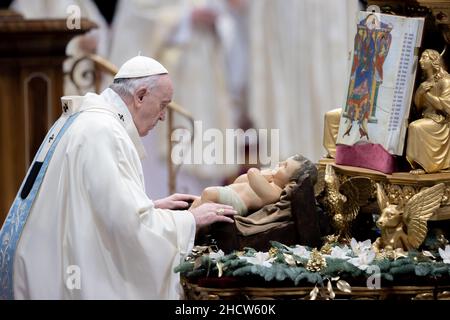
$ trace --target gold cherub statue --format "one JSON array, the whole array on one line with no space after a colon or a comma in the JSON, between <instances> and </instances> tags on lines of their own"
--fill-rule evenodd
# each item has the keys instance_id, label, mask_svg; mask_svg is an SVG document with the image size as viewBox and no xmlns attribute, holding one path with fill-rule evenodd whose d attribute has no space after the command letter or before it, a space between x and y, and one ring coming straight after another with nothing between
<instances>
[{"instance_id":1,"label":"gold cherub statue","mask_svg":"<svg viewBox=\"0 0 450 320\"><path fill-rule=\"evenodd\" d=\"M377 183L377 198L378 204L382 213L377 222L377 226L381 229L381 236L374 242L373 247L376 252L382 249L389 249L393 250L400 249L405 250L416 249L421 245L427 234L427 221L439 207L443 198L445 189L445 185L441 183L421 191L413 196L405 204L402 202L398 205L389 204L385 193L381 184Z\"/></svg>"},{"instance_id":2,"label":"gold cherub statue","mask_svg":"<svg viewBox=\"0 0 450 320\"><path fill-rule=\"evenodd\" d=\"M353 177L340 184L332 165L327 164L325 170L325 184L324 188L326 192L324 200L324 206L332 217L332 222L338 236L338 241L343 242L351 242L350 230L351 224L358 214L361 206L367 204L368 200L372 194L372 188L371 179L364 177Z\"/></svg>"},{"instance_id":3,"label":"gold cherub statue","mask_svg":"<svg viewBox=\"0 0 450 320\"><path fill-rule=\"evenodd\" d=\"M450 91L450 75L444 68L444 64L440 53L434 50L428 49L423 52L420 61L420 65L426 77L425 81L421 83L415 93L414 100L417 109L422 112L423 118L414 121L409 124L406 157L413 168L419 168L419 166L427 173L436 172L450 167ZM410 173L425 173L419 169Z\"/></svg>"}]
</instances>

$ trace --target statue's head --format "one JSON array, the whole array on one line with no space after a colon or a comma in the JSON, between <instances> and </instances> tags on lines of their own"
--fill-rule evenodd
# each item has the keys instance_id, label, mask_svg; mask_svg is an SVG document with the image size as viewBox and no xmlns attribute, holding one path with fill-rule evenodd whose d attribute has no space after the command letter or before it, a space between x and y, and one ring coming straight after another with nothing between
<instances>
[{"instance_id":1,"label":"statue's head","mask_svg":"<svg viewBox=\"0 0 450 320\"><path fill-rule=\"evenodd\" d=\"M378 219L376 223L379 228L390 228L398 226L402 221L402 210L396 205L388 205L387 207L383 209L380 218Z\"/></svg>"},{"instance_id":2,"label":"statue's head","mask_svg":"<svg viewBox=\"0 0 450 320\"><path fill-rule=\"evenodd\" d=\"M272 170L273 182L279 186L279 187L284 188L288 183L293 182L297 182L301 176L305 175L309 175L311 179L312 184L315 184L317 180L317 169L314 163L304 157L300 155L295 155L279 163L278 167Z\"/></svg>"},{"instance_id":3,"label":"statue's head","mask_svg":"<svg viewBox=\"0 0 450 320\"><path fill-rule=\"evenodd\" d=\"M298 163L298 167L292 174L290 178L290 181L297 181L301 176L305 175L309 175L311 182L313 185L317 182L317 178L318 174L316 165L304 156L298 154L290 158Z\"/></svg>"},{"instance_id":4,"label":"statue's head","mask_svg":"<svg viewBox=\"0 0 450 320\"><path fill-rule=\"evenodd\" d=\"M272 174L273 182L281 188L283 188L289 183L294 181L296 182L302 175L307 174L311 177L311 181L314 185L317 180L317 169L315 165L310 161L304 157L300 155L295 155L279 163L277 168L273 169Z\"/></svg>"},{"instance_id":5,"label":"statue's head","mask_svg":"<svg viewBox=\"0 0 450 320\"><path fill-rule=\"evenodd\" d=\"M437 72L441 70L444 66L443 60L441 55L438 51L431 49L426 49L422 54L421 56L420 63L422 69L425 70L431 69L435 72Z\"/></svg>"},{"instance_id":6,"label":"statue's head","mask_svg":"<svg viewBox=\"0 0 450 320\"><path fill-rule=\"evenodd\" d=\"M375 14L371 14L367 16L365 24L368 29L371 30L380 28L381 23L377 16Z\"/></svg>"}]
</instances>

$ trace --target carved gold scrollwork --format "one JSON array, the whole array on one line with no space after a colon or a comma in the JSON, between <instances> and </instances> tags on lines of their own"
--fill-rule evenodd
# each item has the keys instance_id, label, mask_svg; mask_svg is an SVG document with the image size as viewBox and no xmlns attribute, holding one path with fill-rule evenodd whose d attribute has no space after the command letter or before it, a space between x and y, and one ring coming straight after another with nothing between
<instances>
[{"instance_id":1,"label":"carved gold scrollwork","mask_svg":"<svg viewBox=\"0 0 450 320\"><path fill-rule=\"evenodd\" d=\"M443 292L438 294L437 297L438 300L450 300L450 291L443 291Z\"/></svg>"},{"instance_id":2,"label":"carved gold scrollwork","mask_svg":"<svg viewBox=\"0 0 450 320\"><path fill-rule=\"evenodd\" d=\"M285 287L272 287L268 288L260 287L237 287L224 289L200 287L198 285L190 283L187 279L182 279L182 283L184 288L187 299L194 300L240 299L255 300L289 300L293 299L300 300L310 300L311 296L307 292L311 291L312 287L297 287L293 288ZM377 289L370 289L362 287L353 287L351 293L347 293L336 291L336 298L340 299L355 300L372 300L399 299L403 300L407 299L416 300L449 300L450 296L449 285L440 287L434 286L407 286L389 287Z\"/></svg>"},{"instance_id":3,"label":"carved gold scrollwork","mask_svg":"<svg viewBox=\"0 0 450 320\"><path fill-rule=\"evenodd\" d=\"M412 298L412 300L450 300L450 291L441 291L443 292L438 292L435 294L432 292L421 293Z\"/></svg>"},{"instance_id":4,"label":"carved gold scrollwork","mask_svg":"<svg viewBox=\"0 0 450 320\"><path fill-rule=\"evenodd\" d=\"M186 299L193 300L218 300L220 299L219 295L211 293L205 288L202 288L195 285L190 284L187 280L182 280L182 285L184 289L184 291L186 295Z\"/></svg>"},{"instance_id":5,"label":"carved gold scrollwork","mask_svg":"<svg viewBox=\"0 0 450 320\"><path fill-rule=\"evenodd\" d=\"M396 184L390 184L382 183L383 186L388 198L390 204L398 205L402 202L405 203L409 201L413 196L422 191L430 187L419 187L408 185L403 186ZM450 205L450 186L446 184L445 192L444 196L441 202L441 206Z\"/></svg>"},{"instance_id":6,"label":"carved gold scrollwork","mask_svg":"<svg viewBox=\"0 0 450 320\"><path fill-rule=\"evenodd\" d=\"M442 205L445 206L450 205L450 186L446 185L445 191L444 194L442 201Z\"/></svg>"},{"instance_id":7,"label":"carved gold scrollwork","mask_svg":"<svg viewBox=\"0 0 450 320\"><path fill-rule=\"evenodd\" d=\"M403 194L401 186L397 185L389 184L385 186L385 189L387 193L388 200L390 204L399 204L402 200L402 194Z\"/></svg>"},{"instance_id":8,"label":"carved gold scrollwork","mask_svg":"<svg viewBox=\"0 0 450 320\"><path fill-rule=\"evenodd\" d=\"M411 186L404 186L402 190L403 196L405 201L408 201L410 199L416 194L416 190Z\"/></svg>"}]
</instances>

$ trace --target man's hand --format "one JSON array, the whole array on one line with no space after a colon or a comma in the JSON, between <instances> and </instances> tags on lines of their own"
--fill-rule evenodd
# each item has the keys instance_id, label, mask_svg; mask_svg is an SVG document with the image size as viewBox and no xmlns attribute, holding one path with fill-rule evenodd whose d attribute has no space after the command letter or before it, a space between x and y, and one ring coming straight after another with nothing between
<instances>
[{"instance_id":1,"label":"man's hand","mask_svg":"<svg viewBox=\"0 0 450 320\"><path fill-rule=\"evenodd\" d=\"M235 221L227 216L233 216L237 214L233 207L226 205L214 203L206 203L194 208L189 210L193 215L195 219L197 230L203 227L211 224L217 222L225 222L232 223Z\"/></svg>"},{"instance_id":2,"label":"man's hand","mask_svg":"<svg viewBox=\"0 0 450 320\"><path fill-rule=\"evenodd\" d=\"M272 169L264 169L266 170L261 170L260 172L263 177L269 182L273 182L273 174Z\"/></svg>"},{"instance_id":3,"label":"man's hand","mask_svg":"<svg viewBox=\"0 0 450 320\"><path fill-rule=\"evenodd\" d=\"M249 168L248 173L249 184L252 189L261 200L265 203L272 203L278 200L281 192L281 188L275 184L273 186L268 180L268 179L261 174L261 171L256 168Z\"/></svg>"},{"instance_id":4,"label":"man's hand","mask_svg":"<svg viewBox=\"0 0 450 320\"><path fill-rule=\"evenodd\" d=\"M192 202L199 198L200 197L192 195L186 194L180 194L176 193L168 197L159 200L155 200L154 203L156 208L163 209L181 210L186 209L189 207Z\"/></svg>"},{"instance_id":5,"label":"man's hand","mask_svg":"<svg viewBox=\"0 0 450 320\"><path fill-rule=\"evenodd\" d=\"M425 92L428 92L435 84L431 82L424 82L418 87L422 88Z\"/></svg>"}]
</instances>

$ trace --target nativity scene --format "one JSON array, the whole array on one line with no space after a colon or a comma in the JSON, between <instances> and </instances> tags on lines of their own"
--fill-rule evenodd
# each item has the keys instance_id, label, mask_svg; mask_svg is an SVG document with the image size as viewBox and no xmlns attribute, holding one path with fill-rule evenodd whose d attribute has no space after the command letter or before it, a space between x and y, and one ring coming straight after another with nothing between
<instances>
[{"instance_id":1,"label":"nativity scene","mask_svg":"<svg viewBox=\"0 0 450 320\"><path fill-rule=\"evenodd\" d=\"M308 210L304 203L291 201L291 215L298 228L289 239L296 238L295 242L288 241L282 232L276 233L275 228L258 234L260 238L266 238L271 245L258 246L258 241L251 242L248 235L230 241L230 231L213 230L214 246L202 246L183 264L177 270L186 275L185 286L193 299L220 298L243 294L234 288L224 289L204 289L220 285L221 280L202 278L205 264L215 267L225 283L243 276L250 277L244 294L258 298L267 297L278 298L283 297L311 299L333 299L337 296L355 299L363 298L383 299L383 291L366 291L371 286L363 284L363 274L371 274L368 270L375 268L385 285L388 278L389 286L425 283L421 269L426 263L428 276L439 274L439 283L443 285L440 298L445 299L445 289L448 285L448 267L445 262L447 258L449 224L448 197L450 176L447 172L448 165L440 165L446 158L445 108L445 86L444 51L440 53L435 50L424 48L420 56L416 57L424 81L419 78L411 104L416 108L411 114L421 113L423 118L410 121L402 152L398 155L385 157L373 151L374 141L367 135L369 122L377 123L375 108L384 111L377 98L383 77L383 67L372 58L377 81L371 94L361 71L369 72L367 65L368 54L360 55L362 38L366 37L366 25L360 24L371 19L369 12L367 18L359 23L355 40L355 55L351 69L348 96L345 108L332 110L325 114L323 142L327 155L318 162L317 182L310 183L309 203L315 202L313 210L316 214L305 214ZM374 167L363 157L356 159L361 152L343 144L342 138L350 134L354 123L359 127L357 142L375 161L388 162L388 166ZM392 27L378 23L378 28L386 33L382 37L385 41L376 48L376 43L372 43L373 54L384 61L388 56ZM258 278L283 283L283 287L259 292ZM426 299L431 297L418 285L413 299ZM312 225L321 238L307 237ZM429 121L430 135L424 132L417 136L418 130L425 130L425 120ZM396 299L407 293L400 289L389 298ZM352 292L350 283L357 284ZM263 222L248 220L256 225ZM235 218L237 227L242 222ZM305 219L315 219L306 224ZM428 100L422 100L425 93ZM299 204L304 210L297 210ZM439 165L440 169L430 169ZM422 129L416 128L420 124Z\"/></svg>"},{"instance_id":2,"label":"nativity scene","mask_svg":"<svg viewBox=\"0 0 450 320\"><path fill-rule=\"evenodd\" d=\"M39 1L13 0L0 9L0 90L1 178L0 185L0 300L124 299L171 300L264 299L335 300L450 300L450 126L449 27L450 6L426 0L392 1L272 0L139 1L135 0L105 2L90 0ZM336 25L333 32L312 26L333 19Z\"/></svg>"}]
</instances>

